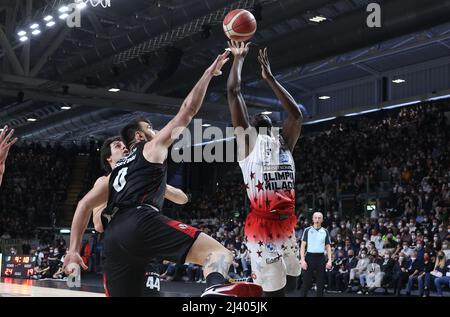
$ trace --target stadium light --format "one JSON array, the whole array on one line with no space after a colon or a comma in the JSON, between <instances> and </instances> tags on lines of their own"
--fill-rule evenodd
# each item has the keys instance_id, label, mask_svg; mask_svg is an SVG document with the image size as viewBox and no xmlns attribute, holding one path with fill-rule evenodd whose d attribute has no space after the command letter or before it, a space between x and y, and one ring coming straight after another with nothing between
<instances>
[{"instance_id":1,"label":"stadium light","mask_svg":"<svg viewBox=\"0 0 450 317\"><path fill-rule=\"evenodd\" d=\"M327 20L327 18L321 15L317 15L319 16L315 16L311 18L309 18L309 21L317 23L319 23Z\"/></svg>"},{"instance_id":2,"label":"stadium light","mask_svg":"<svg viewBox=\"0 0 450 317\"><path fill-rule=\"evenodd\" d=\"M405 83L406 81L406 80L399 78L391 81L394 83L397 84Z\"/></svg>"}]
</instances>

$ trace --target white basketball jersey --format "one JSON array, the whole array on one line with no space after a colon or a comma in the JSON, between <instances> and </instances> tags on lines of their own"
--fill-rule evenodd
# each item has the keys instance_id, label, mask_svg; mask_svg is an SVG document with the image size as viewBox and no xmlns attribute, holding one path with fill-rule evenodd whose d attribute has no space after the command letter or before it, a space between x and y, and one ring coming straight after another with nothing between
<instances>
[{"instance_id":1,"label":"white basketball jersey","mask_svg":"<svg viewBox=\"0 0 450 317\"><path fill-rule=\"evenodd\" d=\"M291 152L287 149L282 149L281 144L279 139L266 135L258 135L258 136L253 150L248 157L239 162L243 175L244 182L251 205L251 211L268 212L295 213L295 191L294 187L295 181L295 164Z\"/></svg>"}]
</instances>

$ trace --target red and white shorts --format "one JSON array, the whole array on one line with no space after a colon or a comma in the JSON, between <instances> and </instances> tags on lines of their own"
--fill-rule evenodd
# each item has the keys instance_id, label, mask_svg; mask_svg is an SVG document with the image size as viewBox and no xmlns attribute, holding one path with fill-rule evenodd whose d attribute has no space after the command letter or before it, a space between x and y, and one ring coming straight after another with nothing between
<instances>
[{"instance_id":1,"label":"red and white shorts","mask_svg":"<svg viewBox=\"0 0 450 317\"><path fill-rule=\"evenodd\" d=\"M297 222L297 218L294 213L284 220L277 220L266 218L251 212L247 217L245 225L246 244L250 254L252 273L252 278L255 283L262 286L263 290L267 292L272 292L282 289L286 284L286 276L299 276L301 271L299 259L299 246L296 240L294 229Z\"/></svg>"}]
</instances>

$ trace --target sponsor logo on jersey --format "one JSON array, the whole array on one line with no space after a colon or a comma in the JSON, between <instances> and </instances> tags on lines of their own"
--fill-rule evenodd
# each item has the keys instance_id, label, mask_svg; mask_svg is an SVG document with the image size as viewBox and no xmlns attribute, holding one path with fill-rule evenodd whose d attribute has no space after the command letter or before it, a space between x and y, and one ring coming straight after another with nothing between
<instances>
[{"instance_id":1,"label":"sponsor logo on jersey","mask_svg":"<svg viewBox=\"0 0 450 317\"><path fill-rule=\"evenodd\" d=\"M270 258L266 258L266 264L272 264L280 261L280 260L282 256L280 255L276 256L278 257Z\"/></svg>"},{"instance_id":2,"label":"sponsor logo on jersey","mask_svg":"<svg viewBox=\"0 0 450 317\"><path fill-rule=\"evenodd\" d=\"M130 156L130 155L122 159L117 163L116 162L116 167L120 167L121 166L129 163L135 160L137 156L135 153L134 155Z\"/></svg>"},{"instance_id":3,"label":"sponsor logo on jersey","mask_svg":"<svg viewBox=\"0 0 450 317\"><path fill-rule=\"evenodd\" d=\"M285 164L289 163L290 159L289 154L285 151L281 151L280 154L280 164Z\"/></svg>"},{"instance_id":4,"label":"sponsor logo on jersey","mask_svg":"<svg viewBox=\"0 0 450 317\"><path fill-rule=\"evenodd\" d=\"M267 250L270 252L274 252L275 250L275 246L273 244L269 243L266 245Z\"/></svg>"},{"instance_id":5,"label":"sponsor logo on jersey","mask_svg":"<svg viewBox=\"0 0 450 317\"><path fill-rule=\"evenodd\" d=\"M185 224L179 224L178 227L183 230L187 229L189 227Z\"/></svg>"}]
</instances>

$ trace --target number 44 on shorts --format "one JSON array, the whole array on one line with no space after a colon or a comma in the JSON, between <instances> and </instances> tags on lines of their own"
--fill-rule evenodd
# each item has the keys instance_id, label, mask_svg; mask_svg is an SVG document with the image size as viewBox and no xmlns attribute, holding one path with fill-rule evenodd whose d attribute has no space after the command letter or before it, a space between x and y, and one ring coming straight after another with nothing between
<instances>
[{"instance_id":1,"label":"number 44 on shorts","mask_svg":"<svg viewBox=\"0 0 450 317\"><path fill-rule=\"evenodd\" d=\"M160 280L158 276L153 275L149 275L147 278L146 287L152 290L157 290L159 293L160 289Z\"/></svg>"}]
</instances>

